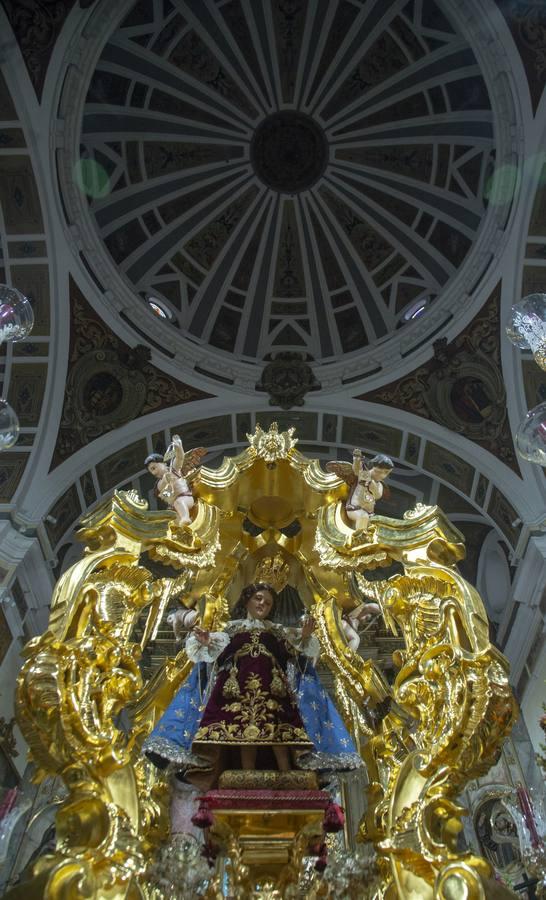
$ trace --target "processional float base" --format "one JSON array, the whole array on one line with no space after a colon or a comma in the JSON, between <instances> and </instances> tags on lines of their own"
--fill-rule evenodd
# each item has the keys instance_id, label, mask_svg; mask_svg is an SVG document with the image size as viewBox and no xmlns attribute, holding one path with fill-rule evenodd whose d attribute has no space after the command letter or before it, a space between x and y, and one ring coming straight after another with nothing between
<instances>
[{"instance_id":1,"label":"processional float base","mask_svg":"<svg viewBox=\"0 0 546 900\"><path fill-rule=\"evenodd\" d=\"M296 841L301 837L310 853L323 838L323 823L325 811L331 799L327 792L319 790L229 789L222 788L210 791L201 798L201 805L207 808L213 819L213 824L209 830L209 838L223 854L229 844L237 850L241 863L249 867L254 877L276 877L291 859ZM250 773L256 776L266 773Z\"/></svg>"}]
</instances>

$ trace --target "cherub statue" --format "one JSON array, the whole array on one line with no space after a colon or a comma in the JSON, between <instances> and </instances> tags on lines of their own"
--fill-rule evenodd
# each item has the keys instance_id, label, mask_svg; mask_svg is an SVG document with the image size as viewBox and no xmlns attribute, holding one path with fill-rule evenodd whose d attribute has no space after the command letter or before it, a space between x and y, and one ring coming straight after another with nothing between
<instances>
[{"instance_id":1,"label":"cherub statue","mask_svg":"<svg viewBox=\"0 0 546 900\"><path fill-rule=\"evenodd\" d=\"M393 469L393 461L385 455L377 455L367 465L362 455L362 451L358 448L353 450L353 463L338 461L327 463L326 469L344 480L350 486L350 493L345 505L346 513L349 520L355 523L355 530L367 531L370 517L374 513L375 504L383 495L383 482Z\"/></svg>"},{"instance_id":2,"label":"cherub statue","mask_svg":"<svg viewBox=\"0 0 546 900\"><path fill-rule=\"evenodd\" d=\"M349 647L356 652L360 643L359 629L381 614L381 610L377 603L364 603L349 612L344 614L341 621L341 626Z\"/></svg>"},{"instance_id":3,"label":"cherub statue","mask_svg":"<svg viewBox=\"0 0 546 900\"><path fill-rule=\"evenodd\" d=\"M176 641L181 642L188 632L196 623L198 616L197 610L180 608L170 613L167 617L167 623L172 627Z\"/></svg>"},{"instance_id":4,"label":"cherub statue","mask_svg":"<svg viewBox=\"0 0 546 900\"><path fill-rule=\"evenodd\" d=\"M168 504L176 513L179 525L184 526L191 523L190 512L195 503L187 478L193 471L197 469L202 458L207 452L206 448L200 447L185 452L180 435L173 435L171 443L163 457L157 453L152 453L145 459L144 463L149 472L158 479L156 488L158 496Z\"/></svg>"}]
</instances>

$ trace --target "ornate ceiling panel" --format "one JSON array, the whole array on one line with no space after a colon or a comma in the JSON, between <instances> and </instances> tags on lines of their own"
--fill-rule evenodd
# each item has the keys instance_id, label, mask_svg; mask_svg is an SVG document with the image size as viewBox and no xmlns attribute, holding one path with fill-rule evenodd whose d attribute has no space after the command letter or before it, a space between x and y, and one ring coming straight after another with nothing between
<instances>
[{"instance_id":1,"label":"ornate ceiling panel","mask_svg":"<svg viewBox=\"0 0 546 900\"><path fill-rule=\"evenodd\" d=\"M15 0L3 0L3 6L21 50L30 78L38 96L41 97L48 66L57 38L75 0L57 0L46 2L38 2ZM83 7L90 5L89 1L79 3Z\"/></svg>"},{"instance_id":2,"label":"ornate ceiling panel","mask_svg":"<svg viewBox=\"0 0 546 900\"><path fill-rule=\"evenodd\" d=\"M52 464L54 468L91 441L140 416L166 408L198 400L209 399L211 395L168 376L149 362L150 350L141 345L131 348L118 338L94 312L73 280L70 284L71 328L69 360L63 408Z\"/></svg>"},{"instance_id":3,"label":"ornate ceiling panel","mask_svg":"<svg viewBox=\"0 0 546 900\"><path fill-rule=\"evenodd\" d=\"M481 311L465 330L450 344L440 338L434 345L434 355L431 360L407 376L376 391L361 395L355 399L375 402L406 410L441 424L452 432L458 433L482 446L521 475L509 423L505 389L500 362L501 347L500 304L501 287L500 282ZM433 472L439 458L432 452L429 467ZM472 482L473 472L470 468L469 477Z\"/></svg>"},{"instance_id":4,"label":"ornate ceiling panel","mask_svg":"<svg viewBox=\"0 0 546 900\"><path fill-rule=\"evenodd\" d=\"M331 0L245 3L240 0L155 2L138 1L107 40L89 85L82 121L80 170L97 234L124 278L141 297L152 295L166 301L179 332L193 341L250 361L270 359L277 351L296 350L315 362L327 362L381 342L416 315L427 316L470 252L485 214L487 187L495 154L495 130L489 95L472 48L436 2Z\"/></svg>"}]
</instances>

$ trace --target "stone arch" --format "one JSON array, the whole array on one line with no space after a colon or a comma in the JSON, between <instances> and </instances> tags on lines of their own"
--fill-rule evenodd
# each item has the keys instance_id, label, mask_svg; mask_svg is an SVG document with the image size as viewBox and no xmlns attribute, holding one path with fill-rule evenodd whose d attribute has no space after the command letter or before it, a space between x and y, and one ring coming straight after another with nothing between
<instances>
[{"instance_id":1,"label":"stone arch","mask_svg":"<svg viewBox=\"0 0 546 900\"><path fill-rule=\"evenodd\" d=\"M50 299L55 289L55 277L50 264L51 240L47 212L42 203L41 175L37 168L32 141L28 139L28 121L26 113L17 102L8 82L0 75L1 118L2 124L0 139L3 151L0 178L0 244L2 251L0 266L0 283L6 283L20 290L31 300L34 314L34 329L27 340L15 344L8 342L2 346L4 369L2 396L7 399L17 414L21 430L17 444L0 457L0 506L9 507L33 459L39 452L45 410L51 379L48 380L53 343L51 327L53 316Z\"/></svg>"}]
</instances>

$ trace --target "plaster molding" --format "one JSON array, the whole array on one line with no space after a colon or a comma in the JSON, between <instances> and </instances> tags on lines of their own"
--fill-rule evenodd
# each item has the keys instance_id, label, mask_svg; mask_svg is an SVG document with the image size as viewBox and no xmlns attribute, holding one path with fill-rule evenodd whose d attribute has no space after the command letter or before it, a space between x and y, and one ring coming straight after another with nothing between
<instances>
[{"instance_id":1,"label":"plaster molding","mask_svg":"<svg viewBox=\"0 0 546 900\"><path fill-rule=\"evenodd\" d=\"M541 627L543 621L540 612L520 602L517 614L503 651L511 666L510 683L516 686L520 678L530 650L537 633L537 629Z\"/></svg>"}]
</instances>

